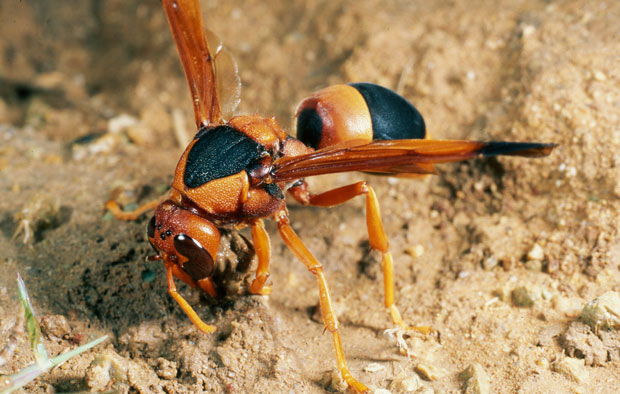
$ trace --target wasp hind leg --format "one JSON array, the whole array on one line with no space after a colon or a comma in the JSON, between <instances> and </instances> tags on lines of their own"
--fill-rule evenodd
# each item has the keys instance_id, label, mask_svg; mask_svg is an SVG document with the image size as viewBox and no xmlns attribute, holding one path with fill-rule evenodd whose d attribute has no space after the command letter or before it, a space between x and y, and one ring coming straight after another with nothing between
<instances>
[{"instance_id":1,"label":"wasp hind leg","mask_svg":"<svg viewBox=\"0 0 620 394\"><path fill-rule=\"evenodd\" d=\"M430 333L431 328L427 326L407 326L402 319L401 315L395 303L393 271L393 260L389 247L389 243L382 224L379 205L375 192L365 181L356 183L317 194L309 193L306 182L289 190L293 197L303 204L324 207L330 207L343 203L361 195L366 196L366 218L370 247L382 253L382 268L384 279L384 301L393 323L402 329L417 331L426 334Z\"/></svg>"},{"instance_id":2,"label":"wasp hind leg","mask_svg":"<svg viewBox=\"0 0 620 394\"><path fill-rule=\"evenodd\" d=\"M338 331L338 321L333 309L330 296L322 266L305 246L296 234L290 225L288 217L285 211L280 211L275 214L274 218L277 223L280 234L286 245L293 253L317 279L319 290L319 301L324 325L327 330L332 333L338 368L342 377L348 386L360 393L368 393L368 387L356 380L349 371L346 362L339 332Z\"/></svg>"}]
</instances>

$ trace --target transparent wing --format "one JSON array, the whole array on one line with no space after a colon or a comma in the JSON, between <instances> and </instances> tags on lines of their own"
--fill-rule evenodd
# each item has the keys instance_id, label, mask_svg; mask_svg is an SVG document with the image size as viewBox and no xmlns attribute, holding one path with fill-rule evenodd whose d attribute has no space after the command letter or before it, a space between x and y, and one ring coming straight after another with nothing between
<instances>
[{"instance_id":1,"label":"transparent wing","mask_svg":"<svg viewBox=\"0 0 620 394\"><path fill-rule=\"evenodd\" d=\"M208 47L210 48L214 63L217 95L219 100L222 113L224 119L229 121L240 102L241 96L241 83L237 63L232 55L223 45L218 36L211 31L207 29L206 36Z\"/></svg>"}]
</instances>

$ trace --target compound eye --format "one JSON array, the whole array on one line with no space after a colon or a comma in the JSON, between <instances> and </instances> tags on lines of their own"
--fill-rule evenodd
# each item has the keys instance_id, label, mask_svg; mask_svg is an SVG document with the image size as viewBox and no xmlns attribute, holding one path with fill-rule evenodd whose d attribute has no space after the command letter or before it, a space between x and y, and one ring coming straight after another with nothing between
<instances>
[{"instance_id":1,"label":"compound eye","mask_svg":"<svg viewBox=\"0 0 620 394\"><path fill-rule=\"evenodd\" d=\"M203 248L201 244L185 234L180 234L174 237L174 245L178 254L183 256L189 259L182 265L182 269L194 280L197 281L211 276L214 271L214 261L210 254Z\"/></svg>"},{"instance_id":2,"label":"compound eye","mask_svg":"<svg viewBox=\"0 0 620 394\"><path fill-rule=\"evenodd\" d=\"M149 222L147 226L147 234L149 238L154 238L155 234L156 220L154 215Z\"/></svg>"}]
</instances>

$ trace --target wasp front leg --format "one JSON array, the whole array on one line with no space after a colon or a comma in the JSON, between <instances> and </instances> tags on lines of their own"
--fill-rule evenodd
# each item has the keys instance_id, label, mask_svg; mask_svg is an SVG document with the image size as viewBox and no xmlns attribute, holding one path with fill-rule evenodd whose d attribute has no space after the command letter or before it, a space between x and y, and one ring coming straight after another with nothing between
<instances>
[{"instance_id":1,"label":"wasp front leg","mask_svg":"<svg viewBox=\"0 0 620 394\"><path fill-rule=\"evenodd\" d=\"M384 279L384 301L393 323L403 329L414 330L427 334L432 330L427 326L406 326L395 303L393 271L393 260L389 247L389 243L382 224L379 205L375 192L366 181L356 183L317 194L310 193L305 182L288 190L292 196L302 204L324 207L335 206L350 200L355 197L362 195L366 196L366 220L370 247L382 253L382 268Z\"/></svg>"},{"instance_id":2,"label":"wasp front leg","mask_svg":"<svg viewBox=\"0 0 620 394\"><path fill-rule=\"evenodd\" d=\"M175 285L173 271L174 267L174 263L166 262L167 279L168 289L169 294L175 299L181 308L186 314L192 322L198 329L204 333L211 333L215 331L216 327L207 324L203 322L197 314L189 304L178 292Z\"/></svg>"}]
</instances>

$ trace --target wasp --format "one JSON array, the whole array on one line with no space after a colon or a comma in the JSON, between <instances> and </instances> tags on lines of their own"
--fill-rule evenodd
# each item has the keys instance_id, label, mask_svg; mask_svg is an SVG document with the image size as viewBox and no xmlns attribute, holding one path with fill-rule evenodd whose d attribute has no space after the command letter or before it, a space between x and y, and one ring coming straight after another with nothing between
<instances>
[{"instance_id":1,"label":"wasp","mask_svg":"<svg viewBox=\"0 0 620 394\"><path fill-rule=\"evenodd\" d=\"M293 137L280 127L274 117L263 117L257 114L229 117L239 102L240 84L235 63L210 32L205 33L198 0L161 0L178 51L193 101L197 133L178 161L170 191L166 196L146 204L132 212L123 212L115 201L109 201L106 207L121 219L130 220L155 207L155 212L147 227L148 240L157 253L151 260L162 260L166 267L168 291L199 330L206 333L214 332L215 327L204 323L184 298L177 292L174 277L217 298L217 287L213 280L221 229L250 227L258 264L248 292L259 295L269 294L270 241L262 220L273 219L285 244L316 278L319 292L319 303L325 328L332 334L338 370L348 385L358 392L367 392L368 388L352 376L347 366L336 316L322 265L307 248L291 227L284 192L303 205L331 207L361 196L365 198L367 229L371 248L382 253L385 306L395 326L407 328L394 301L393 263L387 236L383 228L378 199L372 187L364 181L316 194L309 190L305 178L318 175L355 171L361 171L388 176L412 177L436 173L435 164L463 160L481 156L510 155L533 157L547 156L555 144L523 142L489 142L430 139L422 116L412 104L391 90L369 83L354 83L331 86L314 93L300 103L296 112L298 137ZM425 326L412 328L425 331Z\"/></svg>"}]
</instances>

